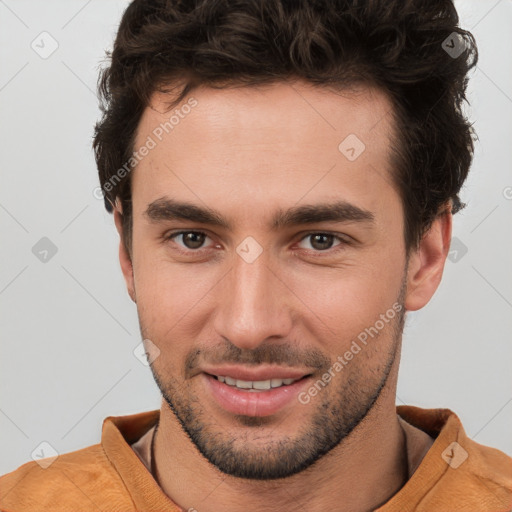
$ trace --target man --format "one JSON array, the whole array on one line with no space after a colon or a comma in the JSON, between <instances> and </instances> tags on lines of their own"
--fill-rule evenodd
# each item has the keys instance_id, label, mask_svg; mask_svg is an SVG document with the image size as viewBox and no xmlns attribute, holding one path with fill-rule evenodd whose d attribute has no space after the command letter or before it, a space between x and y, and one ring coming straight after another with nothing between
<instances>
[{"instance_id":1,"label":"man","mask_svg":"<svg viewBox=\"0 0 512 512\"><path fill-rule=\"evenodd\" d=\"M512 460L503 453L470 440L456 415L447 409L424 410L411 406L394 407L404 316L427 305L439 285L450 243L453 214L462 206L457 195L468 173L473 153L472 131L461 111L469 71L477 61L473 36L458 27L458 16L451 2L330 1L296 2L254 0L237 3L207 0L193 2L136 0L126 9L115 43L110 67L103 73L100 87L105 103L104 116L96 130L94 145L107 210L112 211L120 237L119 258L129 293L137 308L147 357L163 398L161 410L105 419L101 444L60 456L44 468L32 461L0 479L2 511L70 510L237 511L506 511L512 508Z\"/></svg>"}]
</instances>

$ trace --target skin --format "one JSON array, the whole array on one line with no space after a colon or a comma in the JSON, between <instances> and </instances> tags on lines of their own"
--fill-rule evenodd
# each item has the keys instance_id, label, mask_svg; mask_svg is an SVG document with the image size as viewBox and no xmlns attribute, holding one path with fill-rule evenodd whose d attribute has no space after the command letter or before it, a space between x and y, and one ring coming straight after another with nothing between
<instances>
[{"instance_id":1,"label":"skin","mask_svg":"<svg viewBox=\"0 0 512 512\"><path fill-rule=\"evenodd\" d=\"M452 222L450 214L439 215L417 249L406 254L402 202L391 177L388 135L392 132L391 105L384 93L369 86L339 93L297 81L257 87L220 89L199 88L191 94L199 103L137 166L132 175L133 231L131 254L124 247L120 204L115 209L115 223L121 236L120 261L129 294L136 303L143 336L161 350L151 367L163 397L154 455L158 482L166 494L184 510L211 511L335 510L352 511L371 510L388 501L407 481L407 460L415 462L431 440L424 434L401 428L394 405L404 313L425 307L440 283L450 241ZM317 381L363 332L396 304L402 305L402 313L395 316L306 405L294 400L276 413L263 418L230 414L211 400L201 374L201 365L222 361L269 367L274 361L310 372ZM331 221L269 229L276 210L341 200L373 213L373 222ZM165 197L213 209L231 224L230 229L185 220L151 220L145 212L150 204ZM163 94L155 94L138 127L135 148L141 147L156 127L167 119ZM355 134L367 147L355 161L349 161L337 147L350 134ZM263 249L255 261L248 263L235 250L250 235ZM200 238L165 237L181 229L206 234ZM328 236L315 240L314 233ZM406 450L406 439L414 439Z\"/></svg>"}]
</instances>

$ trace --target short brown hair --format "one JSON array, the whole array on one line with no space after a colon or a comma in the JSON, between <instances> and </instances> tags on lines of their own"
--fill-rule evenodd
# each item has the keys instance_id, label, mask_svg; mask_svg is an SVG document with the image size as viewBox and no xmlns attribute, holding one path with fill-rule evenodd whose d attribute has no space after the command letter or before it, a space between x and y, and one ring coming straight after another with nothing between
<instances>
[{"instance_id":1,"label":"short brown hair","mask_svg":"<svg viewBox=\"0 0 512 512\"><path fill-rule=\"evenodd\" d=\"M103 115L96 127L93 145L106 209L110 212L117 196L123 207L123 236L127 249L131 251L131 182L129 172L113 188L105 186L132 157L135 135L141 116L154 92L180 89L171 109L200 84L213 87L248 86L300 78L318 86L345 88L363 82L385 91L392 102L396 133L392 138L394 180L399 189L403 204L406 248L416 246L437 215L450 203L454 214L462 207L458 194L467 176L473 157L473 128L462 112L469 70L476 65L478 54L473 35L458 27L459 17L451 0L246 0L238 2L222 0L133 0L124 13L110 57L110 66L101 72L98 87Z\"/></svg>"}]
</instances>

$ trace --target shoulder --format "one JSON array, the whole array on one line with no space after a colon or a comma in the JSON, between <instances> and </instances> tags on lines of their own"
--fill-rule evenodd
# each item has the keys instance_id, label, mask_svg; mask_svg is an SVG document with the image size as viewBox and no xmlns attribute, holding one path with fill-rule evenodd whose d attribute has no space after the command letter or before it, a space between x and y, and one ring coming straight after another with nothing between
<instances>
[{"instance_id":1,"label":"shoulder","mask_svg":"<svg viewBox=\"0 0 512 512\"><path fill-rule=\"evenodd\" d=\"M429 512L433 510L439 511L496 512L510 512L512 508L512 458L500 450L477 443L467 435L458 416L450 409L422 409L410 406L399 406L399 415L408 422L433 437L434 441L418 468L395 501L399 504L413 502L417 504L414 510Z\"/></svg>"},{"instance_id":2,"label":"shoulder","mask_svg":"<svg viewBox=\"0 0 512 512\"><path fill-rule=\"evenodd\" d=\"M454 444L445 451L445 456L449 462L449 456L454 452L454 462L450 468L454 470L454 475L458 469L462 469L470 485L469 489L473 489L475 493L487 494L501 504L505 505L507 511L512 509L512 458L501 451L491 447L482 445L462 434Z\"/></svg>"},{"instance_id":3,"label":"shoulder","mask_svg":"<svg viewBox=\"0 0 512 512\"><path fill-rule=\"evenodd\" d=\"M0 511L5 512L39 512L43 510L61 511L92 509L99 508L105 512L113 510L134 510L133 503L119 474L114 470L101 445L97 444L77 451L59 455L55 460L46 459L26 463L15 470L0 477ZM45 460L51 462L46 468Z\"/></svg>"},{"instance_id":4,"label":"shoulder","mask_svg":"<svg viewBox=\"0 0 512 512\"><path fill-rule=\"evenodd\" d=\"M482 445L464 436L460 436L457 440L447 444L441 452L440 456L445 464L444 472L422 503L426 508L421 510L456 510L462 512L472 512L476 510L483 512L510 512L512 508L512 458L497 449Z\"/></svg>"}]
</instances>

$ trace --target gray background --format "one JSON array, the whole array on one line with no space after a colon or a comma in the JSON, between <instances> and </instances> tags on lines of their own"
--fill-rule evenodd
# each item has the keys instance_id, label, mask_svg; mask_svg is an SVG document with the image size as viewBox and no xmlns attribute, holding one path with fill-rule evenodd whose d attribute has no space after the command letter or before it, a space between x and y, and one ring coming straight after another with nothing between
<instances>
[{"instance_id":1,"label":"gray background","mask_svg":"<svg viewBox=\"0 0 512 512\"><path fill-rule=\"evenodd\" d=\"M111 218L93 192L98 185L91 146L93 125L99 116L95 91L98 68L111 41L127 1L47 1L0 0L0 167L2 175L0 214L2 264L0 270L1 351L0 366L0 475L31 459L31 453L45 440L61 454L100 442L102 420L109 415L124 415L158 408L161 400L149 370L132 354L140 341L135 305L128 298L117 258L118 237ZM512 455L512 385L510 376L512 316L511 223L512 199L512 59L512 0L470 0L457 2L462 26L473 31L480 48L480 62L470 81L471 116L479 136L472 172L462 194L468 209L455 216L453 249L440 288L427 308L409 315L406 327L397 403L450 408L460 416L468 434L478 442L498 448ZM43 257L46 236L58 250Z\"/></svg>"}]
</instances>

